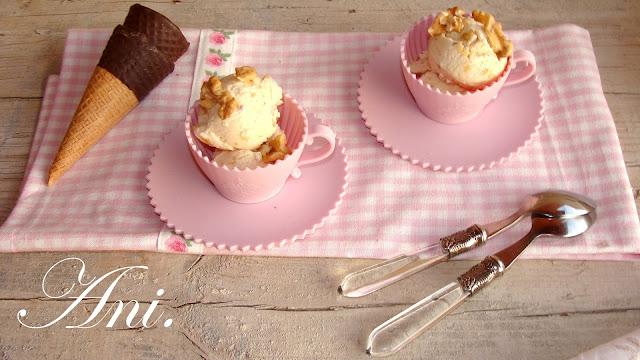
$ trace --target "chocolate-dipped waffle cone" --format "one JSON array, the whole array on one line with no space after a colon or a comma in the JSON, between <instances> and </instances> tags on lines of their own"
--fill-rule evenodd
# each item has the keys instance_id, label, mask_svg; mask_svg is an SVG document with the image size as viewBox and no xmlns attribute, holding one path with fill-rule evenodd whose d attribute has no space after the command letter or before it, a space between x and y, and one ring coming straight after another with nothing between
<instances>
[{"instance_id":1,"label":"chocolate-dipped waffle cone","mask_svg":"<svg viewBox=\"0 0 640 360\"><path fill-rule=\"evenodd\" d=\"M174 70L174 64L170 58L153 45L144 34L131 30L119 24L114 30L104 51L98 65L112 73L134 92L140 101L167 76Z\"/></svg>"},{"instance_id":2,"label":"chocolate-dipped waffle cone","mask_svg":"<svg viewBox=\"0 0 640 360\"><path fill-rule=\"evenodd\" d=\"M178 26L161 14L153 10L138 4L133 4L130 8L123 25L131 30L145 34L149 41L155 45L160 51L164 53L174 62L186 51L189 45Z\"/></svg>"},{"instance_id":3,"label":"chocolate-dipped waffle cone","mask_svg":"<svg viewBox=\"0 0 640 360\"><path fill-rule=\"evenodd\" d=\"M119 24L113 32L83 95L49 172L49 185L55 183L62 175L131 110L174 69L174 59L156 47L146 35ZM176 57L176 51L172 56Z\"/></svg>"}]
</instances>

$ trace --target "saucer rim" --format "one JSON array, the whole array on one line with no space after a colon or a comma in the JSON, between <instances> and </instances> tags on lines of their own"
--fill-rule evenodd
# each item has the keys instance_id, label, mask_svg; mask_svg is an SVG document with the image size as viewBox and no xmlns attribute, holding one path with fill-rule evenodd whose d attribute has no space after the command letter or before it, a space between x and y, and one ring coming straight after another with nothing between
<instances>
[{"instance_id":1,"label":"saucer rim","mask_svg":"<svg viewBox=\"0 0 640 360\"><path fill-rule=\"evenodd\" d=\"M326 221L335 214L344 200L349 183L350 175L349 159L344 146L340 137L336 136L336 148L342 158L344 175L340 180L342 183L341 190L331 208L323 217L301 233L297 233L287 237L266 243L250 245L230 244L223 242L208 241L205 239L194 236L181 226L170 221L163 213L154 199L152 169L162 145L176 132L183 134L183 122L178 126L163 136L163 138L155 149L150 159L145 178L146 182L147 196L154 211L167 226L175 233L182 236L187 240L191 240L199 244L203 244L208 248L214 248L221 251L226 251L230 253L244 253L264 251L285 246L304 239L323 227ZM307 111L307 116L314 121L326 125L326 123L316 116ZM319 162L318 166L322 166L323 162ZM193 164L197 170L197 164ZM185 145L185 151L188 151ZM218 191L213 188L212 191Z\"/></svg>"},{"instance_id":2,"label":"saucer rim","mask_svg":"<svg viewBox=\"0 0 640 360\"><path fill-rule=\"evenodd\" d=\"M466 165L457 166L435 163L422 159L407 155L395 145L386 140L375 128L368 117L368 113L363 104L363 93L365 78L373 60L383 51L396 49L396 46L392 46L395 42L402 41L403 34L400 34L387 41L382 45L370 56L368 61L363 65L363 69L360 73L359 77L357 93L358 107L365 125L369 131L384 148L388 149L394 154L414 165L435 171L460 173L478 171L490 169L502 164L512 159L526 147L530 145L534 140L543 124L545 110L546 106L544 98L542 85L535 73L528 81L534 81L537 85L538 101L540 108L535 126L529 136L523 143L513 150L507 155L502 156L498 159L477 164L465 166ZM458 125L445 125L448 126L460 126ZM426 120L435 121L427 118Z\"/></svg>"}]
</instances>

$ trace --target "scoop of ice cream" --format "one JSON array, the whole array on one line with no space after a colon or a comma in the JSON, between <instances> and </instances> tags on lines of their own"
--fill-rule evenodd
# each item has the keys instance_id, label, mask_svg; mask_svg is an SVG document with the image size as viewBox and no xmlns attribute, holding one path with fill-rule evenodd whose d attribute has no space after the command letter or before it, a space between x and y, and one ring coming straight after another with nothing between
<instances>
[{"instance_id":1,"label":"scoop of ice cream","mask_svg":"<svg viewBox=\"0 0 640 360\"><path fill-rule=\"evenodd\" d=\"M225 165L230 168L246 169L245 168L253 169L263 165L261 152L248 150L234 150L232 151L219 151L215 153L213 161L220 166L224 166Z\"/></svg>"},{"instance_id":2,"label":"scoop of ice cream","mask_svg":"<svg viewBox=\"0 0 640 360\"><path fill-rule=\"evenodd\" d=\"M278 106L282 103L283 91L271 77L267 76L259 77L253 68L247 67L238 67L235 74L229 75L221 79L214 76L202 85L201 93L198 125L194 130L195 134L202 142L221 150L254 150L271 137L276 130L279 116Z\"/></svg>"},{"instance_id":3,"label":"scoop of ice cream","mask_svg":"<svg viewBox=\"0 0 640 360\"><path fill-rule=\"evenodd\" d=\"M409 64L409 69L411 73L419 75L431 70L430 66L429 66L427 57L427 53L426 51L419 55L419 59Z\"/></svg>"},{"instance_id":4,"label":"scoop of ice cream","mask_svg":"<svg viewBox=\"0 0 640 360\"><path fill-rule=\"evenodd\" d=\"M426 71L428 72L423 73L420 79L425 83L429 85L442 91L453 93L463 92L466 90L454 83L446 82L440 78L437 74L431 71Z\"/></svg>"},{"instance_id":5,"label":"scoop of ice cream","mask_svg":"<svg viewBox=\"0 0 640 360\"><path fill-rule=\"evenodd\" d=\"M425 52L420 55L418 60L409 64L409 70L412 74L416 74L423 83L431 85L431 87L452 93L461 92L465 91L465 90L453 82L444 80L432 70L427 57L427 53Z\"/></svg>"},{"instance_id":6,"label":"scoop of ice cream","mask_svg":"<svg viewBox=\"0 0 640 360\"><path fill-rule=\"evenodd\" d=\"M427 57L427 52L421 54L418 60L410 64L409 67L411 73L418 75L418 77L422 82L442 91L453 93L466 91L463 88L452 82L443 80L440 76L431 69Z\"/></svg>"},{"instance_id":7,"label":"scoop of ice cream","mask_svg":"<svg viewBox=\"0 0 640 360\"><path fill-rule=\"evenodd\" d=\"M426 58L431 69L441 76L469 90L478 88L496 79L504 70L507 63L507 58L511 55L513 47L502 31L501 24L495 21L493 15L480 11L472 11L472 17L465 16L464 11L458 8L452 8L437 15L428 31L430 35Z\"/></svg>"},{"instance_id":8,"label":"scoop of ice cream","mask_svg":"<svg viewBox=\"0 0 640 360\"><path fill-rule=\"evenodd\" d=\"M218 150L214 153L213 158L214 162L221 166L225 165L230 168L236 168L243 169L247 168L252 169L261 166L274 163L279 160L284 159L291 151L287 144L286 134L277 125L274 134L255 151L249 150Z\"/></svg>"}]
</instances>

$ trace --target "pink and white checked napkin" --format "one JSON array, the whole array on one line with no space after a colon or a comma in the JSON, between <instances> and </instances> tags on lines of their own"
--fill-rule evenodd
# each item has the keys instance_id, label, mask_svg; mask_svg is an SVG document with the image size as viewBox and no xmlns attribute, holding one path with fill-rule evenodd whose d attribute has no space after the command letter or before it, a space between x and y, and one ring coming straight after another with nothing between
<instances>
[{"instance_id":1,"label":"pink and white checked napkin","mask_svg":"<svg viewBox=\"0 0 640 360\"><path fill-rule=\"evenodd\" d=\"M295 256L388 257L436 242L439 237L473 224L497 220L515 209L524 195L550 188L565 189L588 195L598 202L599 222L584 236L569 240L545 240L534 243L524 255L531 258L622 259L640 255L640 225L613 120L602 91L599 74L588 31L574 25L565 25L532 31L511 31L510 35L518 47L529 49L536 55L546 106L544 124L533 143L505 164L489 170L458 174L435 172L409 164L382 147L364 126L357 107L356 92L360 70L374 51L395 35L364 33L292 33L249 31L208 33L214 43L234 42L230 53L208 51L203 61L211 68L238 65L253 65L262 73L269 73L308 110L331 124L346 146L350 164L350 185L340 209L314 235L287 247L250 254ZM68 34L60 76L49 79L21 195L13 212L0 229L0 251L125 250L219 252L172 237L148 203L145 177L150 158L165 134L182 121L189 102L200 41L200 30L184 31L192 45L187 54L177 63L175 72L89 152L54 188L45 186L48 167L110 32L105 30L73 30ZM475 258L487 255L527 232L525 223L472 254Z\"/></svg>"}]
</instances>

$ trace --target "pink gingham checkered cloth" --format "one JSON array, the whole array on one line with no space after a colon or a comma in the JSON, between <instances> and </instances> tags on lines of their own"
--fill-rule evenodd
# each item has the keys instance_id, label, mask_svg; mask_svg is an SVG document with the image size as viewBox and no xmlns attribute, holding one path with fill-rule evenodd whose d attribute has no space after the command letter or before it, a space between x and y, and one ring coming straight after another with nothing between
<instances>
[{"instance_id":1,"label":"pink gingham checkered cloth","mask_svg":"<svg viewBox=\"0 0 640 360\"><path fill-rule=\"evenodd\" d=\"M517 45L535 53L546 105L544 124L532 143L514 158L492 169L469 173L442 173L420 168L400 159L377 143L362 122L356 98L359 75L369 56L394 35L365 33L294 33L238 31L231 60L237 65L253 65L262 73L269 73L306 108L332 125L345 145L350 163L350 184L340 209L315 234L290 246L252 254L293 256L388 257L434 243L440 237L473 224L498 220L517 208L523 196L553 187L585 194L597 201L599 217L595 226L585 235L575 239L545 240L534 243L524 255L531 258L622 259L640 255L640 226L615 127L604 96L588 31L571 24L531 31L513 31L508 33ZM184 31L192 46L176 65L176 70L66 174L54 188L45 186L48 168L110 32L105 30L71 30L67 39L61 74L49 79L21 194L13 212L0 230L0 251L73 250L129 250L170 251L158 241L165 228L149 204L145 177L150 158L161 139L184 119L193 78L199 31ZM526 233L525 223L473 253L473 257L483 257ZM213 249L203 249L207 253L219 252Z\"/></svg>"}]
</instances>

